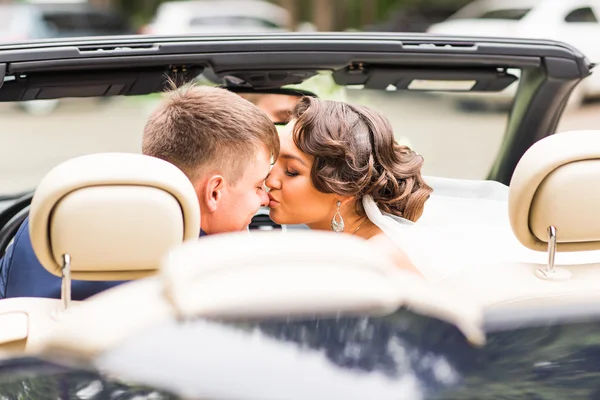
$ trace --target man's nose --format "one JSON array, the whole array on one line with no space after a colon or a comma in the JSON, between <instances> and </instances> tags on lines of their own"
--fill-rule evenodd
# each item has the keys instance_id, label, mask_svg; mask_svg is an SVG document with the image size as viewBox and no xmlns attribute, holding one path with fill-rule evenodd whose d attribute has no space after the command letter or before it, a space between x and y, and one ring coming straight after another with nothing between
<instances>
[{"instance_id":1,"label":"man's nose","mask_svg":"<svg viewBox=\"0 0 600 400\"><path fill-rule=\"evenodd\" d=\"M262 191L261 198L261 206L264 207L268 206L270 201L269 197L267 193L268 192Z\"/></svg>"}]
</instances>

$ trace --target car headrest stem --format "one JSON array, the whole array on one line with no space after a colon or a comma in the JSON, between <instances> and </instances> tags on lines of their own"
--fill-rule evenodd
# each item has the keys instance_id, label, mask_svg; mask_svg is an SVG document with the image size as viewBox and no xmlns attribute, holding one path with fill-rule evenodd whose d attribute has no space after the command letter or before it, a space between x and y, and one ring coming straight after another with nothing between
<instances>
[{"instance_id":1,"label":"car headrest stem","mask_svg":"<svg viewBox=\"0 0 600 400\"><path fill-rule=\"evenodd\" d=\"M536 276L541 279L548 280L553 280L558 281L567 280L571 277L571 273L568 269L560 268L555 268L555 259L557 247L557 232L556 227L552 226L548 226L548 263L545 268L540 268L536 270Z\"/></svg>"},{"instance_id":2,"label":"car headrest stem","mask_svg":"<svg viewBox=\"0 0 600 400\"><path fill-rule=\"evenodd\" d=\"M61 289L61 298L63 305L64 310L68 309L71 301L71 256L67 253L63 255L63 262L61 270L62 274Z\"/></svg>"}]
</instances>

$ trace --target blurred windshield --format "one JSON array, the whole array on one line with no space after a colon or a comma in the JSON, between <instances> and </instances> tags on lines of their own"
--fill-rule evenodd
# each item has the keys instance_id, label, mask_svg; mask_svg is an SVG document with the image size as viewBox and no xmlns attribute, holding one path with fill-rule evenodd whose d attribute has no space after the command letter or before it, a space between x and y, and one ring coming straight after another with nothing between
<instances>
[{"instance_id":1,"label":"blurred windshield","mask_svg":"<svg viewBox=\"0 0 600 400\"><path fill-rule=\"evenodd\" d=\"M342 87L334 84L331 76L328 72L316 76L295 87L314 92L321 98L341 100L370 106L384 113L391 121L398 141L408 145L425 157L424 174L436 176L475 179L486 178L494 160L499 151L506 127L515 84L502 93L476 94L440 93L392 90L384 91ZM142 132L147 118L161 98L160 93L146 96L49 100L15 103L0 103L0 149L0 194L9 194L34 189L42 177L53 167L61 162L79 155L101 152L140 152ZM589 127L590 120L595 121L595 108L584 108L563 117L563 124L570 128ZM204 84L215 84L205 79L199 79Z\"/></svg>"},{"instance_id":2,"label":"blurred windshield","mask_svg":"<svg viewBox=\"0 0 600 400\"><path fill-rule=\"evenodd\" d=\"M279 28L278 25L270 21L264 19L254 18L246 16L218 16L212 17L199 17L193 18L190 22L190 26L194 27L226 26L224 27L237 26L260 28Z\"/></svg>"},{"instance_id":3,"label":"blurred windshield","mask_svg":"<svg viewBox=\"0 0 600 400\"><path fill-rule=\"evenodd\" d=\"M483 10L478 8L479 9L465 9L448 18L452 20L465 19L488 19L509 20L513 20L515 21L520 20L526 16L530 12L531 8L509 8L503 9Z\"/></svg>"},{"instance_id":4,"label":"blurred windshield","mask_svg":"<svg viewBox=\"0 0 600 400\"><path fill-rule=\"evenodd\" d=\"M476 18L483 19L494 19L515 20L519 20L523 18L531 10L525 8L523 9L503 9L488 11L484 13Z\"/></svg>"},{"instance_id":5,"label":"blurred windshield","mask_svg":"<svg viewBox=\"0 0 600 400\"><path fill-rule=\"evenodd\" d=\"M0 118L3 128L0 132L3 154L0 160L0 193L7 194L35 188L40 179L55 165L72 157L90 153L112 151L139 152L143 128L147 118L162 96L156 95L99 99L65 99L58 101L37 101L25 103L0 103ZM464 101L448 95L399 91L383 91L345 88L334 84L330 74L324 73L308 80L298 87L312 91L322 98L348 101L373 107L384 113L392 122L398 141L411 146L425 157L425 174L469 178L485 178L499 147L506 126L507 110L478 112L476 103L469 109L468 98ZM199 79L205 84L213 84L204 79Z\"/></svg>"}]
</instances>

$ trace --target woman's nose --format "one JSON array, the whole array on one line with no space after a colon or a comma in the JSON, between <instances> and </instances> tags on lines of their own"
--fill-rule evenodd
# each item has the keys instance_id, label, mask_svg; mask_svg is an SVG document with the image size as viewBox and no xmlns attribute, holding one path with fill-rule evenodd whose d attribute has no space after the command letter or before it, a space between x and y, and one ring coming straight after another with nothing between
<instances>
[{"instance_id":1,"label":"woman's nose","mask_svg":"<svg viewBox=\"0 0 600 400\"><path fill-rule=\"evenodd\" d=\"M276 189L280 189L281 186L280 181L276 176L273 170L272 170L265 181L265 183L266 187L270 190Z\"/></svg>"}]
</instances>

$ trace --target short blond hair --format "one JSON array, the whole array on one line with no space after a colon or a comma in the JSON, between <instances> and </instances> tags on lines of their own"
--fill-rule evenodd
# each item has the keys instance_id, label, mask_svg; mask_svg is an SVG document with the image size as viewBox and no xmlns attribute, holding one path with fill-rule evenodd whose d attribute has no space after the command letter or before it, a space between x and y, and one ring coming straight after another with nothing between
<instances>
[{"instance_id":1,"label":"short blond hair","mask_svg":"<svg viewBox=\"0 0 600 400\"><path fill-rule=\"evenodd\" d=\"M180 168L192 181L201 174L214 171L223 174L233 185L243 175L246 165L254 159L258 151L264 149L270 157L277 159L279 152L279 139L275 126L266 114L253 104L234 93L221 88L188 84L180 88L171 90L166 94L166 98L149 117L144 129L142 143L142 153L168 161Z\"/></svg>"}]
</instances>

